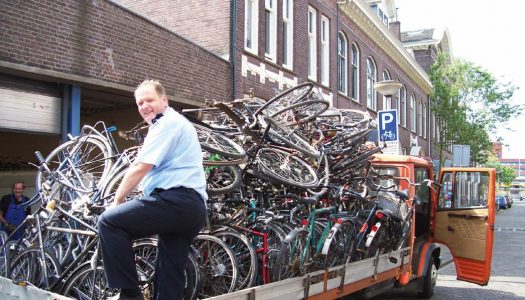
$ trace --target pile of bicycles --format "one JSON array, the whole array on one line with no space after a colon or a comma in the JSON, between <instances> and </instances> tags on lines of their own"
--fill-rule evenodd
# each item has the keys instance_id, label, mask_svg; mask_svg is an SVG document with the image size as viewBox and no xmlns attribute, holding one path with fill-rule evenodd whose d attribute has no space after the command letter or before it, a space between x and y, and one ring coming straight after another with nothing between
<instances>
[{"instance_id":1,"label":"pile of bicycles","mask_svg":"<svg viewBox=\"0 0 525 300\"><path fill-rule=\"evenodd\" d=\"M196 127L201 146L209 196L207 225L193 243L186 268L185 299L206 298L288 278L397 250L408 243L414 207L405 192L397 191L395 186L383 184L390 178L371 167L371 158L382 149L367 141L371 121L368 113L355 110L333 109L307 82L288 90L267 101L255 98L241 99L226 103L207 103L206 107L181 111ZM136 156L143 138L144 125L119 134L137 142L137 146L119 150L111 134L116 130L99 122L94 126L84 126L80 135L61 145L44 158L38 152L39 168L36 184L39 191L30 204L39 203L39 209L24 222L25 236L21 241L7 241L1 250L0 275L78 299L104 299L119 292L105 287L96 223L97 218L112 201L115 192L127 168ZM153 236L134 242L137 271L146 298L152 294L157 238ZM137 189L130 197L141 196Z\"/></svg>"}]
</instances>

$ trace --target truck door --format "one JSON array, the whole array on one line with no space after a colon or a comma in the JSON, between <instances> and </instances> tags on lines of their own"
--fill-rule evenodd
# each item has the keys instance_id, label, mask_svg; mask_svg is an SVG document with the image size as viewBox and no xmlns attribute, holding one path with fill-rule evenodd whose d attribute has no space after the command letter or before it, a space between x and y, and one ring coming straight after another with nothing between
<instances>
[{"instance_id":1,"label":"truck door","mask_svg":"<svg viewBox=\"0 0 525 300\"><path fill-rule=\"evenodd\" d=\"M441 186L439 190L438 200L435 206L435 240L448 246L454 259L458 279L484 285L488 283L490 276L494 231L494 223L495 219L494 208L495 187L496 173L494 169L484 168L445 168L441 171L440 178Z\"/></svg>"}]
</instances>

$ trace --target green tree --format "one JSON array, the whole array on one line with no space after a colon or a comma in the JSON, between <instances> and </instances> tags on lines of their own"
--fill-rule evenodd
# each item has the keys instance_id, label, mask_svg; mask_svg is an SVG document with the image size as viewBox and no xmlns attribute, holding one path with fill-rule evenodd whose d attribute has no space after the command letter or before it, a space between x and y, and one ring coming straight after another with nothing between
<instances>
[{"instance_id":1,"label":"green tree","mask_svg":"<svg viewBox=\"0 0 525 300\"><path fill-rule=\"evenodd\" d=\"M507 186L509 186L516 179L517 175L514 169L514 168L501 164L496 157L492 155L488 159L487 163L486 163L482 166L490 168L495 168L498 175L497 180L498 182Z\"/></svg>"},{"instance_id":2,"label":"green tree","mask_svg":"<svg viewBox=\"0 0 525 300\"><path fill-rule=\"evenodd\" d=\"M489 72L469 62L457 60L449 64L447 57L444 53L440 53L429 71L429 76L433 86L433 90L431 94L431 109L434 114L439 133L438 138L435 142L438 149L440 162L443 162L444 151L453 144L466 144L471 146L471 161L478 164L486 162L491 151L490 134L497 136L496 129L502 127L512 118L521 114L523 107L511 103L516 87L510 83L501 83Z\"/></svg>"}]
</instances>

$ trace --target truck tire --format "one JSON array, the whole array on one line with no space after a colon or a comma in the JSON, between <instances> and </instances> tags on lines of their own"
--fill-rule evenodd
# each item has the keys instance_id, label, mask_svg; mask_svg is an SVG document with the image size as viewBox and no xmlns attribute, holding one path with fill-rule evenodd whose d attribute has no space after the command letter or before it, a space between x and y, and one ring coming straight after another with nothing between
<instances>
[{"instance_id":1,"label":"truck tire","mask_svg":"<svg viewBox=\"0 0 525 300\"><path fill-rule=\"evenodd\" d=\"M425 277L420 280L423 280L423 288L419 295L424 298L431 298L434 292L434 288L437 282L438 270L435 262L434 257L432 257L426 272Z\"/></svg>"}]
</instances>

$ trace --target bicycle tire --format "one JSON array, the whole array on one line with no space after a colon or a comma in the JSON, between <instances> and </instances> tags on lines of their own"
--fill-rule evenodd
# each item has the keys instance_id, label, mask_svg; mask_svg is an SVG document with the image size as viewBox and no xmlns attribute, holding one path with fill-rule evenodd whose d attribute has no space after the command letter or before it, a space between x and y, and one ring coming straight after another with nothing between
<instances>
[{"instance_id":1,"label":"bicycle tire","mask_svg":"<svg viewBox=\"0 0 525 300\"><path fill-rule=\"evenodd\" d=\"M242 182L242 178L240 168L237 166L205 166L205 170L207 186L207 193L211 195L215 195L227 193L238 189Z\"/></svg>"},{"instance_id":2,"label":"bicycle tire","mask_svg":"<svg viewBox=\"0 0 525 300\"><path fill-rule=\"evenodd\" d=\"M255 285L258 270L256 250L247 236L229 228L217 231L213 231L212 235L218 237L226 243L233 251L238 261L239 277L237 290L252 287Z\"/></svg>"},{"instance_id":3,"label":"bicycle tire","mask_svg":"<svg viewBox=\"0 0 525 300\"><path fill-rule=\"evenodd\" d=\"M270 117L275 119L284 125L289 126L305 123L312 121L318 116L328 109L330 104L328 101L322 100L308 100L306 101L300 102L281 109L269 115Z\"/></svg>"},{"instance_id":4,"label":"bicycle tire","mask_svg":"<svg viewBox=\"0 0 525 300\"><path fill-rule=\"evenodd\" d=\"M271 148L261 148L257 154L256 160L260 171L268 177L282 184L305 188L305 189L312 188L318 185L318 181L316 173L308 163L298 157L293 155L288 152L279 149Z\"/></svg>"},{"instance_id":5,"label":"bicycle tire","mask_svg":"<svg viewBox=\"0 0 525 300\"><path fill-rule=\"evenodd\" d=\"M243 159L247 156L243 148L235 142L224 135L218 132L197 124L193 124L197 132L199 141L202 148L213 153L225 156L229 158L238 159Z\"/></svg>"},{"instance_id":6,"label":"bicycle tire","mask_svg":"<svg viewBox=\"0 0 525 300\"><path fill-rule=\"evenodd\" d=\"M301 136L292 129L279 123L279 122L272 118L266 117L260 117L270 126L269 135L271 139L277 139L278 143L283 143L307 156L316 158L320 156L320 152L308 142L308 140Z\"/></svg>"},{"instance_id":7,"label":"bicycle tire","mask_svg":"<svg viewBox=\"0 0 525 300\"><path fill-rule=\"evenodd\" d=\"M305 273L301 263L303 253L308 245L308 230L301 228L292 230L286 237L282 244L276 259L275 265L272 269L272 278L275 280L282 280L302 275Z\"/></svg>"},{"instance_id":8,"label":"bicycle tire","mask_svg":"<svg viewBox=\"0 0 525 300\"><path fill-rule=\"evenodd\" d=\"M303 83L289 89L270 99L258 109L255 113L255 115L270 111L276 111L280 109L297 103L310 93L313 88L313 84L308 82L307 83Z\"/></svg>"},{"instance_id":9,"label":"bicycle tire","mask_svg":"<svg viewBox=\"0 0 525 300\"><path fill-rule=\"evenodd\" d=\"M225 242L215 236L204 234L200 234L193 240L193 245L199 254L201 259L200 264L203 277L203 282L199 297L204 298L221 295L227 293L233 292L237 286L238 274L238 265L237 260L233 252Z\"/></svg>"},{"instance_id":10,"label":"bicycle tire","mask_svg":"<svg viewBox=\"0 0 525 300\"><path fill-rule=\"evenodd\" d=\"M101 182L108 174L112 165L112 151L101 138L89 137L82 137L63 143L52 151L44 160L51 171L57 171L66 157L72 158L74 166L63 165L61 171L65 173L75 171L79 172L80 176L81 184L85 185L94 182ZM39 170L36 177L36 189L41 191L43 182L45 182L49 175L45 171ZM72 199L60 199L67 201ZM57 185L50 188L57 188Z\"/></svg>"},{"instance_id":11,"label":"bicycle tire","mask_svg":"<svg viewBox=\"0 0 525 300\"><path fill-rule=\"evenodd\" d=\"M94 270L89 263L81 266L73 272L66 282L62 290L61 294L78 300L103 300L116 295L119 293L119 289L111 289L106 287L106 284L103 267L99 265Z\"/></svg>"},{"instance_id":12,"label":"bicycle tire","mask_svg":"<svg viewBox=\"0 0 525 300\"><path fill-rule=\"evenodd\" d=\"M45 265L41 260L41 249L34 247L26 249L14 258L7 273L9 278L15 281L28 282L33 285L40 288L46 289L46 282L50 284L49 279L53 277L58 278L61 274L61 268L57 259L48 250L44 249L45 263L46 272L41 267ZM47 273L47 279L45 276Z\"/></svg>"},{"instance_id":13,"label":"bicycle tire","mask_svg":"<svg viewBox=\"0 0 525 300\"><path fill-rule=\"evenodd\" d=\"M108 182L106 186L102 187L103 189L102 198L105 202L102 205L109 205L114 199L113 195L114 195L126 173L127 169L122 169ZM137 198L143 196L143 192L136 188L126 196L126 200Z\"/></svg>"},{"instance_id":14,"label":"bicycle tire","mask_svg":"<svg viewBox=\"0 0 525 300\"><path fill-rule=\"evenodd\" d=\"M344 220L340 225L331 241L325 260L325 268L337 266L345 263L348 255L350 253L356 238L355 225L351 220Z\"/></svg>"}]
</instances>

